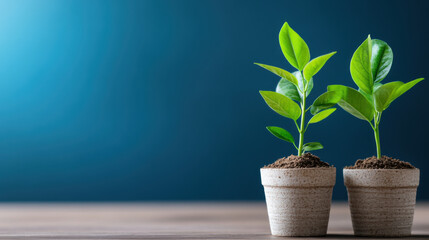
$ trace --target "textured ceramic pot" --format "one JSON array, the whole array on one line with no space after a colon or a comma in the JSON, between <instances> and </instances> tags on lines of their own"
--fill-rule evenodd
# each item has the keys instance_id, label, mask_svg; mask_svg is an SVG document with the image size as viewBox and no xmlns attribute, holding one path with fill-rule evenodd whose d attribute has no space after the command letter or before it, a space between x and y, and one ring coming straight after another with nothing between
<instances>
[{"instance_id":1,"label":"textured ceramic pot","mask_svg":"<svg viewBox=\"0 0 429 240\"><path fill-rule=\"evenodd\" d=\"M349 204L350 208L354 233L357 236L386 237L401 237L410 236L414 213L414 209L416 200L416 193L419 182L419 169L343 169L345 187L347 187Z\"/></svg>"},{"instance_id":2,"label":"textured ceramic pot","mask_svg":"<svg viewBox=\"0 0 429 240\"><path fill-rule=\"evenodd\" d=\"M261 168L261 177L264 188L265 195L271 231L272 235L281 236L321 236L326 235L329 218L333 186L335 186L336 168L295 168L287 169Z\"/></svg>"}]
</instances>

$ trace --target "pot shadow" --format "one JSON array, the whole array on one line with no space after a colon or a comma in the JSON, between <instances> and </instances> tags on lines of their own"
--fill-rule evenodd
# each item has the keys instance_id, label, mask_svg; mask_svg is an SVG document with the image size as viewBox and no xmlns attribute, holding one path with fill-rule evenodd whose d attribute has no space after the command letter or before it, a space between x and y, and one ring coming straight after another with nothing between
<instances>
[{"instance_id":1,"label":"pot shadow","mask_svg":"<svg viewBox=\"0 0 429 240\"><path fill-rule=\"evenodd\" d=\"M333 239L338 240L345 239L343 240L352 239L375 240L386 240L393 239L391 240L404 239L422 239L427 240L429 239L429 235L423 234L413 234L412 236L408 237L380 237L376 238L372 237L363 237L357 236L350 234L329 234L323 237L284 237L269 235L265 237L267 238L259 238L262 239L280 239L297 240L306 239L304 240L313 239L321 239L328 240Z\"/></svg>"},{"instance_id":2,"label":"pot shadow","mask_svg":"<svg viewBox=\"0 0 429 240\"><path fill-rule=\"evenodd\" d=\"M381 237L376 238L370 237L362 237L353 235L341 234L329 234L324 237L321 237L321 239L360 239L373 240L377 240L384 239L382 240L391 239L423 239L427 240L429 239L429 235L423 234L414 234L409 237Z\"/></svg>"}]
</instances>

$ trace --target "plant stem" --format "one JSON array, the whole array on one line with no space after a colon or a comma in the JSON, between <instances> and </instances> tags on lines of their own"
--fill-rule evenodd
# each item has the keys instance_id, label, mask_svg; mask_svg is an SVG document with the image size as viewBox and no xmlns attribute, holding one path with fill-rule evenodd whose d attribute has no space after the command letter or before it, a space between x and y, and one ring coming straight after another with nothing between
<instances>
[{"instance_id":1,"label":"plant stem","mask_svg":"<svg viewBox=\"0 0 429 240\"><path fill-rule=\"evenodd\" d=\"M373 127L375 139L377 151L377 158L380 159L381 157L381 148L380 144L379 129L379 125L381 118L381 113L377 113L375 116L374 121L374 127Z\"/></svg>"},{"instance_id":2,"label":"plant stem","mask_svg":"<svg viewBox=\"0 0 429 240\"><path fill-rule=\"evenodd\" d=\"M301 107L301 122L299 131L300 135L299 141L298 156L301 156L303 152L304 135L305 131L305 121L306 103L306 88L303 92Z\"/></svg>"},{"instance_id":3,"label":"plant stem","mask_svg":"<svg viewBox=\"0 0 429 240\"><path fill-rule=\"evenodd\" d=\"M381 157L380 139L379 136L379 128L378 123L374 130L374 134L376 143L377 151L377 158L380 159Z\"/></svg>"}]
</instances>

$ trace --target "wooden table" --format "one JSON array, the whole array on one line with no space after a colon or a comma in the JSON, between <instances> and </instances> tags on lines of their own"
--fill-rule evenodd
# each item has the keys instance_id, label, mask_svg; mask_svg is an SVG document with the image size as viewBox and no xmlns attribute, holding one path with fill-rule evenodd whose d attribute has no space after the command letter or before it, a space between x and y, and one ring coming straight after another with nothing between
<instances>
[{"instance_id":1,"label":"wooden table","mask_svg":"<svg viewBox=\"0 0 429 240\"><path fill-rule=\"evenodd\" d=\"M261 202L250 203L246 202L222 203L214 202L212 203L98 203L70 204L56 203L0 204L0 239L179 239L283 239L270 234L265 204ZM328 236L322 239L354 239L349 212L346 203L335 203L332 207L328 232ZM419 203L416 208L412 239L429 239L429 203ZM321 238L298 238L302 239L319 239Z\"/></svg>"}]
</instances>

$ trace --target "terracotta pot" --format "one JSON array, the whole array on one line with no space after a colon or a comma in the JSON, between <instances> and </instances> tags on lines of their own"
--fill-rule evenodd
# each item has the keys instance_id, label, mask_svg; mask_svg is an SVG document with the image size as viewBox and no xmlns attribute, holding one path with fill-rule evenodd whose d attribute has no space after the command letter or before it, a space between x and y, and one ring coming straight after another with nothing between
<instances>
[{"instance_id":1,"label":"terracotta pot","mask_svg":"<svg viewBox=\"0 0 429 240\"><path fill-rule=\"evenodd\" d=\"M261 176L264 189L270 225L272 235L281 236L321 236L326 235L331 204L333 186L335 186L336 168L297 168L285 169L261 168Z\"/></svg>"},{"instance_id":2,"label":"terracotta pot","mask_svg":"<svg viewBox=\"0 0 429 240\"><path fill-rule=\"evenodd\" d=\"M401 237L410 236L416 199L416 193L419 182L419 169L343 169L344 182L348 192L348 197L350 208L354 232L356 236L387 237Z\"/></svg>"}]
</instances>

